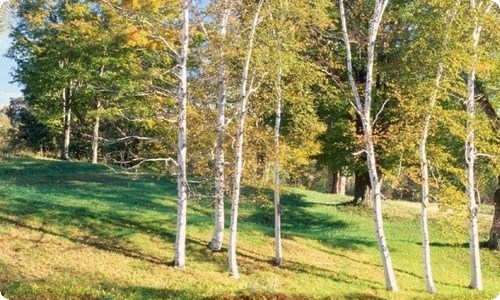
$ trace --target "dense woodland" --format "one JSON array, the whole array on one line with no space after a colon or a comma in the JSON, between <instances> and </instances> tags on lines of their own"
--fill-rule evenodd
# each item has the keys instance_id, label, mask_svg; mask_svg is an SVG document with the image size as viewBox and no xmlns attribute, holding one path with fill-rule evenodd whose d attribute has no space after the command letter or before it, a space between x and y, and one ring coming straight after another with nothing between
<instances>
[{"instance_id":1,"label":"dense woodland","mask_svg":"<svg viewBox=\"0 0 500 300\"><path fill-rule=\"evenodd\" d=\"M214 235L208 246L215 251L221 251L224 234L224 208L231 207L228 268L235 279L239 277L236 249L240 186L249 184L274 188L274 198L258 201L275 201L275 264L282 265L280 186L295 186L353 195L352 205L368 204L373 208L375 232L383 263L386 288L395 292L398 288L383 227L382 206L385 199L401 199L421 202L421 227L426 286L428 293L436 293L431 270L427 207L430 201L469 218L471 269L471 288L482 289L479 249L481 245L498 250L500 239L499 141L500 73L500 7L490 0L354 0L350 1L302 0L265 0L163 1L107 0L99 1L11 0L12 44L7 55L17 63L13 79L22 86L23 97L14 99L4 109L0 134L5 153L27 149L40 155L100 163L136 171L145 170L177 176L178 206L174 266L186 268L186 205L198 185L210 187L214 198ZM477 215L483 202L495 203L496 207L489 241L479 241Z\"/></svg>"}]
</instances>

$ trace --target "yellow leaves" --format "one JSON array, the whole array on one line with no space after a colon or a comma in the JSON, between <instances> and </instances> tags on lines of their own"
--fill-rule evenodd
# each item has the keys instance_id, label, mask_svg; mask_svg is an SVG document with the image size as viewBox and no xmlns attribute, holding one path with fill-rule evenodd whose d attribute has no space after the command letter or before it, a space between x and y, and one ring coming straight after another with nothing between
<instances>
[{"instance_id":1,"label":"yellow leaves","mask_svg":"<svg viewBox=\"0 0 500 300\"><path fill-rule=\"evenodd\" d=\"M96 34L97 30L96 26L84 20L80 19L78 20L74 20L70 22L73 28L79 32L79 34L86 36L92 35Z\"/></svg>"},{"instance_id":2,"label":"yellow leaves","mask_svg":"<svg viewBox=\"0 0 500 300\"><path fill-rule=\"evenodd\" d=\"M127 9L132 10L146 10L154 13L158 13L162 8L166 7L171 6L174 4L178 4L178 2L173 0L123 0L122 2L122 6Z\"/></svg>"},{"instance_id":3,"label":"yellow leaves","mask_svg":"<svg viewBox=\"0 0 500 300\"><path fill-rule=\"evenodd\" d=\"M127 43L129 46L136 47L144 47L149 44L149 41L147 36L147 32L135 26L132 26L125 31L127 38Z\"/></svg>"},{"instance_id":4,"label":"yellow leaves","mask_svg":"<svg viewBox=\"0 0 500 300\"><path fill-rule=\"evenodd\" d=\"M127 38L127 45L132 47L147 48L153 50L165 50L166 46L162 40L175 40L170 44L175 44L177 37L175 32L168 30L164 30L161 34L161 39L156 37L152 37L149 31L143 29L136 26L133 26L126 29L125 34Z\"/></svg>"},{"instance_id":5,"label":"yellow leaves","mask_svg":"<svg viewBox=\"0 0 500 300\"><path fill-rule=\"evenodd\" d=\"M136 0L123 0L122 2L122 6L128 9L134 9L138 8L140 1Z\"/></svg>"}]
</instances>

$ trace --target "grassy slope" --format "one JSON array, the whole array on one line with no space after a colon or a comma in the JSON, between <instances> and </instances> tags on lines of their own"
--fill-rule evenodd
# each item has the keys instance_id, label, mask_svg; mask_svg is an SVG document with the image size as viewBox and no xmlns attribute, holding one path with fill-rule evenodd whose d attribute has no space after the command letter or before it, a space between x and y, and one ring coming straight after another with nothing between
<instances>
[{"instance_id":1,"label":"grassy slope","mask_svg":"<svg viewBox=\"0 0 500 300\"><path fill-rule=\"evenodd\" d=\"M242 205L239 229L239 261L242 279L233 281L226 272L226 253L211 253L205 246L211 235L211 206L208 200L193 202L189 205L188 228L188 268L182 272L167 266L173 257L173 244L175 237L175 185L167 180L113 174L103 166L32 159L11 159L0 161L0 291L9 299L159 299L230 298L236 295L245 295L249 300L270 297L274 299L309 298L350 299L427 299L422 276L418 210L404 203L385 202L387 234L401 291L395 294L385 292L380 259L374 239L371 211L337 205L347 198L293 189L283 199L284 209L283 224L285 265L278 269L271 264L273 252L273 213L271 207L248 202ZM465 235L451 231L441 223L432 222L433 248L433 264L438 291L437 299L493 299L500 291L500 254L482 250L485 292L468 291L468 249L461 244L468 239ZM485 234L491 219L486 218L480 223Z\"/></svg>"}]
</instances>

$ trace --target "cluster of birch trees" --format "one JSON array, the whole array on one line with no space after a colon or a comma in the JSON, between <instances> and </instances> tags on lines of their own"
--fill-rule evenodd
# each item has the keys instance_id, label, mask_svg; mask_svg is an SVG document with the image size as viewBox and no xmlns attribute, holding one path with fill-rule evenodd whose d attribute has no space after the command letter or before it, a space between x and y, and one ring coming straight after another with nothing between
<instances>
[{"instance_id":1,"label":"cluster of birch trees","mask_svg":"<svg viewBox=\"0 0 500 300\"><path fill-rule=\"evenodd\" d=\"M457 208L466 205L470 224L471 288L482 289L478 226L479 196L495 193L496 209L488 246L498 249L500 236L498 104L500 57L497 50L499 43L499 7L489 0L360 0L331 2L324 0L216 0L197 3L190 0L102 1L18 0L9 56L16 61L15 80L23 86L23 99L14 99L6 111L17 131L17 139L44 151L60 151L62 160L72 156L137 168L147 163L177 175L178 203L174 266L185 268L189 176L200 176L212 180L214 188L214 232L208 246L216 252L222 249L225 228L224 211L226 195L231 201L228 253L229 270L234 278L239 278L237 255L238 210L242 181L255 179L274 186L276 265L282 264L280 184L308 184L318 178L355 176L355 194L368 191L373 208L375 231L383 265L386 288L395 292L398 288L383 227L382 200L387 194L402 188L416 191L421 200L421 222L425 284L429 293L437 292L432 278L427 206L431 200ZM45 128L41 134L18 138L30 128Z\"/></svg>"}]
</instances>

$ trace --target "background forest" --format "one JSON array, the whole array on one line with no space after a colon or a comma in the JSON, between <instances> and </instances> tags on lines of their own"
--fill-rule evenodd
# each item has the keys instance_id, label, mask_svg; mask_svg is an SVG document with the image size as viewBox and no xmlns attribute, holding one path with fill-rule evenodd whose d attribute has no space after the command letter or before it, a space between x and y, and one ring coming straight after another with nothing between
<instances>
[{"instance_id":1,"label":"background forest","mask_svg":"<svg viewBox=\"0 0 500 300\"><path fill-rule=\"evenodd\" d=\"M499 148L500 70L500 7L492 1L429 0L354 0L350 1L302 0L225 0L201 1L145 0L102 1L16 0L3 6L4 27L10 25L12 42L7 55L17 63L13 79L21 85L23 97L15 98L0 113L0 144L5 158L25 150L42 157L107 165L113 172L176 176L177 196L174 267L185 268L187 201L210 197L213 237L206 241L212 251L227 250L223 231L229 226L228 252L230 274L239 278L236 247L239 202L257 207L273 205L275 265L283 265L281 218L282 212L281 193L297 188L349 196L346 207L372 208L378 245L382 258L386 290L398 290L383 228L382 200L403 200L421 203L420 212L426 291L436 293L430 265L428 206L437 205L449 227L469 232L471 288L483 290L478 246L499 250L500 233ZM481 204L494 204L494 217L485 240L479 241L478 217ZM224 201L230 199L231 213L229 223L225 218ZM493 251L494 264L498 264L498 252ZM468 230L462 223L468 219Z\"/></svg>"}]
</instances>

